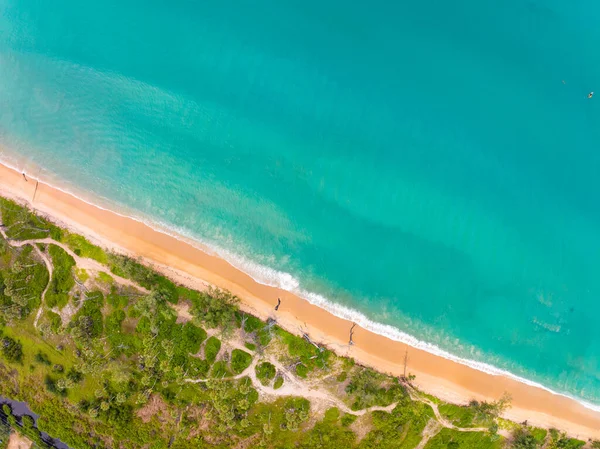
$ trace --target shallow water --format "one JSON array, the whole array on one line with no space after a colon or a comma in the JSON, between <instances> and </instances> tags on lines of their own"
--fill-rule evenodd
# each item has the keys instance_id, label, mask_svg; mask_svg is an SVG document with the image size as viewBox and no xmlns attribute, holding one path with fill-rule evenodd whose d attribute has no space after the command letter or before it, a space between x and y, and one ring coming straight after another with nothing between
<instances>
[{"instance_id":1,"label":"shallow water","mask_svg":"<svg viewBox=\"0 0 600 449\"><path fill-rule=\"evenodd\" d=\"M372 2L241 0L194 2L182 0L106 0L97 5L71 0L0 0L0 130L1 158L126 213L157 222L219 248L253 276L292 289L316 293L462 357L496 366L560 391L600 405L600 339L595 321L600 312L600 176L600 99L587 100L588 91L600 90L600 5L590 0L563 3L556 0Z\"/></svg>"}]
</instances>

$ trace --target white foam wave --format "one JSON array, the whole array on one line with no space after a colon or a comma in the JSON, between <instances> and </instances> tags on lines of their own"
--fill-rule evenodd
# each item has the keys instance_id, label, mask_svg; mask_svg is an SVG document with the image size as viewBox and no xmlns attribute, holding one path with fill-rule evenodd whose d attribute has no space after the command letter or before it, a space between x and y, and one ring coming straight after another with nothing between
<instances>
[{"instance_id":1,"label":"white foam wave","mask_svg":"<svg viewBox=\"0 0 600 449\"><path fill-rule=\"evenodd\" d=\"M491 375L507 377L530 386L540 388L555 395L566 397L579 403L586 408L600 413L600 406L564 393L557 392L539 383L514 374L508 371L489 364L457 356L435 345L421 340L390 325L376 322L370 319L361 312L330 300L323 296L316 293L303 290L300 286L300 281L289 273L276 270L252 261L245 257L203 241L195 236L191 236L187 230L177 229L171 225L132 215L120 213L102 206L68 190L44 180L43 182L53 188L70 195L84 202L100 209L109 211L123 217L131 219L146 225L154 230L168 235L178 240L183 241L203 251L209 249L232 265L249 275L252 279L261 284L279 288L295 294L338 317L355 323L365 329L377 334L469 367ZM22 168L17 167L6 161L0 159L0 163L18 172L23 172Z\"/></svg>"}]
</instances>

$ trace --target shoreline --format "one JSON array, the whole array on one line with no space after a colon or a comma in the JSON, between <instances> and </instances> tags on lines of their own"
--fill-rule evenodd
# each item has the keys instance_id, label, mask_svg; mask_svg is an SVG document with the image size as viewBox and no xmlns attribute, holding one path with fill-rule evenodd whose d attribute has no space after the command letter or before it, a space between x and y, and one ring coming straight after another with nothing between
<instances>
[{"instance_id":1,"label":"shoreline","mask_svg":"<svg viewBox=\"0 0 600 449\"><path fill-rule=\"evenodd\" d=\"M465 403L472 399L494 400L507 391L512 396L512 406L503 417L519 422L527 420L531 425L556 428L567 431L569 435L583 439L600 438L600 412L592 410L576 400L507 375L493 374L384 336L357 326L354 333L354 346L348 346L349 331L352 323L289 291L260 283L207 248L200 249L198 243L151 227L143 222L94 205L40 181L36 191L36 179L28 176L26 181L20 172L0 163L0 194L23 201L51 219L87 237L104 247L142 258L179 283L199 290L211 284L231 291L241 299L241 308L264 319L275 316L274 309L278 297L283 300L276 317L281 326L294 333L304 330L313 338L341 355L352 357L360 363L391 374L400 375L404 370L404 354L408 352L408 372L416 375L415 384L424 391L451 402ZM35 202L31 203L35 191Z\"/></svg>"}]
</instances>

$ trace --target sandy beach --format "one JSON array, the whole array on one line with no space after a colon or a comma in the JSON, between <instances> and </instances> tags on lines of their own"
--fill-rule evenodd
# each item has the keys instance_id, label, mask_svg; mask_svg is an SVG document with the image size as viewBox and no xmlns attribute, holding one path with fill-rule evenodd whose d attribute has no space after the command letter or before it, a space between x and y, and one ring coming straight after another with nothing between
<instances>
[{"instance_id":1,"label":"sandy beach","mask_svg":"<svg viewBox=\"0 0 600 449\"><path fill-rule=\"evenodd\" d=\"M140 222L97 207L0 164L0 194L27 202L31 207L62 225L80 233L102 246L145 259L179 283L195 288L203 288L209 283L229 290L241 298L242 308L263 318L274 317L286 330L296 333L303 329L315 340L321 342L342 355L353 357L356 361L382 371L398 375L403 373L405 352L408 351L408 371L416 376L415 384L425 391L450 402L465 403L472 399L494 400L506 392L512 396L512 407L506 412L505 417L520 422L527 420L530 424L545 427L555 427L581 439L600 438L600 413L588 409L574 400L525 384L504 376L492 375L389 339L358 327L354 328L354 346L348 345L351 322L337 317L328 312L285 290L260 284L222 259L186 241L155 230ZM278 312L273 311L279 297L282 301Z\"/></svg>"}]
</instances>

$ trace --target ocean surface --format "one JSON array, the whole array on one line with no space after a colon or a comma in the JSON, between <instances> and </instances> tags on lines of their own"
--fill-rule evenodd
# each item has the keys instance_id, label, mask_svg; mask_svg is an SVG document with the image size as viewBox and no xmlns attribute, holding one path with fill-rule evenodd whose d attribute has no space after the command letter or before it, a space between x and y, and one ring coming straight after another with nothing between
<instances>
[{"instance_id":1,"label":"ocean surface","mask_svg":"<svg viewBox=\"0 0 600 449\"><path fill-rule=\"evenodd\" d=\"M595 0L322 1L312 0L101 0L0 0L0 159L100 204L201 240L262 282L283 286L343 315L353 314L362 324L437 352L445 351L490 371L491 366L600 406L600 4Z\"/></svg>"}]
</instances>

